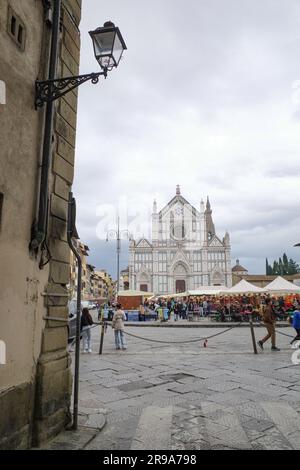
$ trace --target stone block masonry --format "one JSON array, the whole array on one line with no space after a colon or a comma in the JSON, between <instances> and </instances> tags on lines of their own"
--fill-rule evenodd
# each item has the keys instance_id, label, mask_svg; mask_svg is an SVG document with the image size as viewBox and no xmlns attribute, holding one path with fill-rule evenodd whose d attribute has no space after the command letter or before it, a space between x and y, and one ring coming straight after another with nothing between
<instances>
[{"instance_id":1,"label":"stone block masonry","mask_svg":"<svg viewBox=\"0 0 300 470\"><path fill-rule=\"evenodd\" d=\"M66 240L67 202L74 175L74 165L77 111L77 93L70 92L66 97L60 99L57 105L54 126L54 135L53 170L50 220L49 247L51 253L49 287L54 297L48 300L48 316L57 315L62 318L67 317L67 296L55 298L55 294L67 293L66 285L69 281L70 270L69 259L69 248ZM64 426L70 422L70 404L72 388L72 383L69 357L66 349L68 336L66 325L48 320L43 333L42 349L38 364L37 373L33 445L40 445L44 440L61 431ZM80 45L80 35L78 27L81 15L81 1L74 1L64 0L62 8L62 36L59 59L60 69L64 75L79 75Z\"/></svg>"}]
</instances>

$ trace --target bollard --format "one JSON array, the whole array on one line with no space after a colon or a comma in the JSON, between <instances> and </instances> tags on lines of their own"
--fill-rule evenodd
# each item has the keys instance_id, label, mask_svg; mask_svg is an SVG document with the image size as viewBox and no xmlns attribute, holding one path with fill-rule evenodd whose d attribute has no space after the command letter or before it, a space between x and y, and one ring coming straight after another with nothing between
<instances>
[{"instance_id":1,"label":"bollard","mask_svg":"<svg viewBox=\"0 0 300 470\"><path fill-rule=\"evenodd\" d=\"M257 347L255 338L255 334L253 324L253 319L252 315L249 316L249 320L251 335L253 346L254 354L257 354Z\"/></svg>"},{"instance_id":2,"label":"bollard","mask_svg":"<svg viewBox=\"0 0 300 470\"><path fill-rule=\"evenodd\" d=\"M102 321L101 327L100 342L99 355L102 355L103 345L104 340L105 326L106 326L104 321L103 323Z\"/></svg>"}]
</instances>

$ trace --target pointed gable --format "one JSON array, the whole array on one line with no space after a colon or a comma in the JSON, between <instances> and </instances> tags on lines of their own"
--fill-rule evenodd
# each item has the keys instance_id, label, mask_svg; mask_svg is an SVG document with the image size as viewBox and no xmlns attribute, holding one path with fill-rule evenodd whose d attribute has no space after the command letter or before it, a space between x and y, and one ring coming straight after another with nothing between
<instances>
[{"instance_id":1,"label":"pointed gable","mask_svg":"<svg viewBox=\"0 0 300 470\"><path fill-rule=\"evenodd\" d=\"M210 247L224 247L224 246L221 240L215 235L214 235L212 239L210 241L208 245Z\"/></svg>"},{"instance_id":2,"label":"pointed gable","mask_svg":"<svg viewBox=\"0 0 300 470\"><path fill-rule=\"evenodd\" d=\"M147 239L143 238L139 240L136 245L136 248L152 248L152 245Z\"/></svg>"},{"instance_id":3,"label":"pointed gable","mask_svg":"<svg viewBox=\"0 0 300 470\"><path fill-rule=\"evenodd\" d=\"M180 195L176 195L170 200L168 204L163 207L159 212L159 217L161 218L165 216L166 214L176 206L180 206L185 208L185 210L189 209L193 216L195 216L199 215L197 209L192 206L184 197Z\"/></svg>"},{"instance_id":4,"label":"pointed gable","mask_svg":"<svg viewBox=\"0 0 300 470\"><path fill-rule=\"evenodd\" d=\"M172 260L170 271L173 271L174 267L175 266L180 263L181 263L186 266L189 271L190 269L190 264L188 259L182 250L178 250Z\"/></svg>"}]
</instances>

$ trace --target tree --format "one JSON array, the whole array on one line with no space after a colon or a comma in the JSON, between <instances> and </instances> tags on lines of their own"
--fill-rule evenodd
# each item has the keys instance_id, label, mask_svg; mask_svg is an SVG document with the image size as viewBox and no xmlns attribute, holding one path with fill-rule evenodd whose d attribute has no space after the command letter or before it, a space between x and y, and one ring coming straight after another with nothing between
<instances>
[{"instance_id":1,"label":"tree","mask_svg":"<svg viewBox=\"0 0 300 470\"><path fill-rule=\"evenodd\" d=\"M283 271L283 263L281 257L279 259L278 267L279 271L279 275L283 275L284 274Z\"/></svg>"},{"instance_id":2,"label":"tree","mask_svg":"<svg viewBox=\"0 0 300 470\"><path fill-rule=\"evenodd\" d=\"M283 260L283 266L284 274L288 274L289 270L289 265L288 258L285 252L283 255L282 262Z\"/></svg>"},{"instance_id":3,"label":"tree","mask_svg":"<svg viewBox=\"0 0 300 470\"><path fill-rule=\"evenodd\" d=\"M298 263L292 259L288 259L288 258L285 252L282 257L283 258L279 257L278 261L276 260L273 261L273 266L269 265L268 259L266 257L266 274L269 275L291 275L295 274L300 273L300 267Z\"/></svg>"},{"instance_id":4,"label":"tree","mask_svg":"<svg viewBox=\"0 0 300 470\"><path fill-rule=\"evenodd\" d=\"M300 272L300 268L299 266L294 260L290 259L289 258L288 267L288 274L296 274Z\"/></svg>"},{"instance_id":5,"label":"tree","mask_svg":"<svg viewBox=\"0 0 300 470\"><path fill-rule=\"evenodd\" d=\"M266 257L266 275L272 275L273 273L272 267L269 265L268 260Z\"/></svg>"},{"instance_id":6,"label":"tree","mask_svg":"<svg viewBox=\"0 0 300 470\"><path fill-rule=\"evenodd\" d=\"M274 259L273 266L273 275L279 275L279 265L277 261L275 260Z\"/></svg>"}]
</instances>

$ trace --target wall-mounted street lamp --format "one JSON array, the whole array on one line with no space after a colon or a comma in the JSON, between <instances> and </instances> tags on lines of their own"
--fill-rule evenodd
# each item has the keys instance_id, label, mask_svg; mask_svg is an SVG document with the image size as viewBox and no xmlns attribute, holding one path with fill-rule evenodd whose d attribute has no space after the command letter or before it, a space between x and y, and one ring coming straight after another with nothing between
<instances>
[{"instance_id":1,"label":"wall-mounted street lamp","mask_svg":"<svg viewBox=\"0 0 300 470\"><path fill-rule=\"evenodd\" d=\"M37 216L32 225L31 239L29 247L31 251L37 251L40 245L46 246L45 241L47 233L47 228L49 176L49 172L52 156L52 135L54 115L54 101L79 86L86 81L90 81L94 84L98 83L101 74L106 78L109 71L118 66L122 56L123 52L127 48L119 29L110 21L106 22L103 27L100 27L89 33L93 42L95 57L101 68L100 72L83 75L59 78L56 78L60 35L61 13L62 0L53 0L54 9L53 13L51 47L50 51L48 80L42 81L36 80L35 85L36 92L35 99L36 109L46 104L44 130L39 199L38 203ZM42 268L46 263L41 262L40 267ZM49 261L49 250L47 249Z\"/></svg>"},{"instance_id":2,"label":"wall-mounted street lamp","mask_svg":"<svg viewBox=\"0 0 300 470\"><path fill-rule=\"evenodd\" d=\"M35 104L36 108L42 107L44 103L54 101L84 83L90 80L93 84L97 84L100 76L107 77L107 72L117 67L122 57L123 51L127 49L125 42L118 27L116 27L110 20L101 27L89 32L93 42L94 51L95 57L102 70L101 72L87 74L43 81L36 80L35 85L36 89Z\"/></svg>"}]
</instances>

